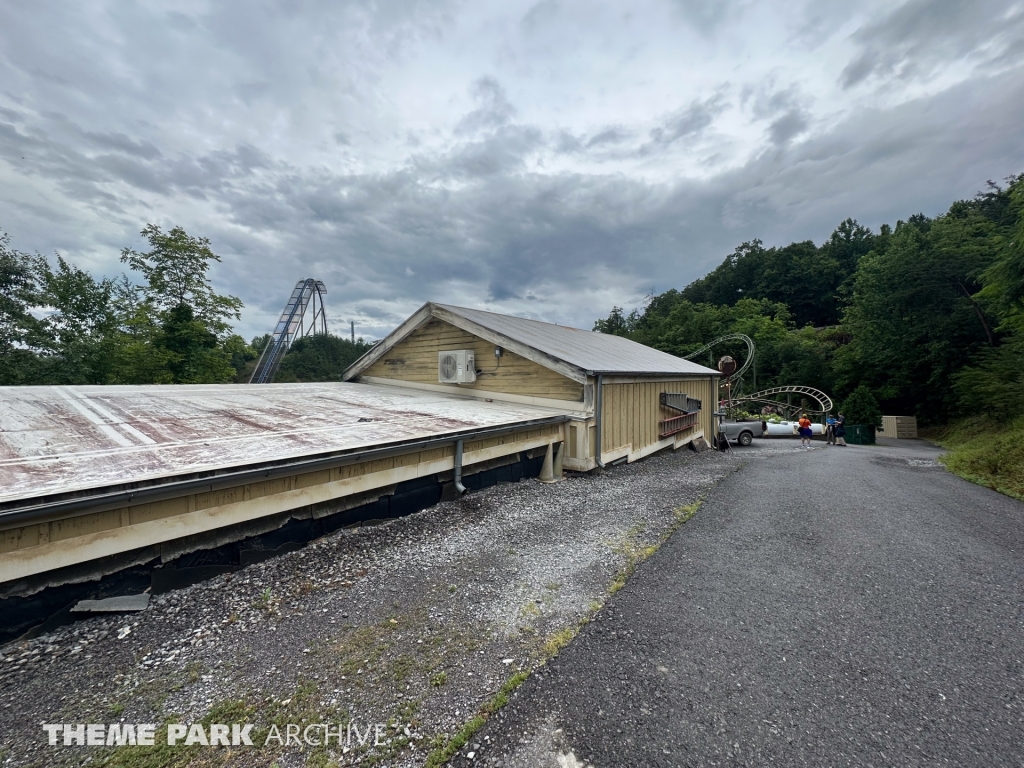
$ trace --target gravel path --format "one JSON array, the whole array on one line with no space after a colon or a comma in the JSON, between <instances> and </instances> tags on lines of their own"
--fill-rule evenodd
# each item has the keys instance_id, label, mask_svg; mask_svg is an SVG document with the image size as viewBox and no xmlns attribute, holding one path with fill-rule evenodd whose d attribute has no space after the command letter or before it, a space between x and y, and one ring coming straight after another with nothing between
<instances>
[{"instance_id":1,"label":"gravel path","mask_svg":"<svg viewBox=\"0 0 1024 768\"><path fill-rule=\"evenodd\" d=\"M482 748L465 748L452 765L477 764L511 766L873 766L1024 766L1024 505L948 474L936 461L937 451L918 446L818 448L751 463L718 485L696 516L636 573L560 655L526 682L510 705L476 734Z\"/></svg>"},{"instance_id":2,"label":"gravel path","mask_svg":"<svg viewBox=\"0 0 1024 768\"><path fill-rule=\"evenodd\" d=\"M430 753L443 749L468 721L493 707L493 700L556 652L607 599L610 586L678 524L677 510L696 501L747 458L793 452L791 444L767 444L730 455L681 451L548 486L534 481L501 485L381 526L344 530L295 552L156 599L141 615L89 619L39 639L0 648L0 766L60 765L161 766L167 765L318 766L370 763L387 766L422 766ZM42 723L193 723L256 723L257 747L230 749L194 746L171 749L48 746ZM387 723L386 746L342 748L260 746L270 725L351 722L364 726Z\"/></svg>"}]
</instances>

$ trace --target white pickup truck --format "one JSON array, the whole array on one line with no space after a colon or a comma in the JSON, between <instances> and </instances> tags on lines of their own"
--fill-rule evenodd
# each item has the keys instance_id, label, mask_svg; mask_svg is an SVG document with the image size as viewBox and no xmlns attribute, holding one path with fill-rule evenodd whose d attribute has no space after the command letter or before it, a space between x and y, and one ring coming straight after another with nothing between
<instances>
[{"instance_id":1,"label":"white pickup truck","mask_svg":"<svg viewBox=\"0 0 1024 768\"><path fill-rule=\"evenodd\" d=\"M764 436L766 429L765 422L759 421L724 421L721 425L720 430L720 434L724 435L729 441L737 443L742 446L749 446L755 437L760 437Z\"/></svg>"}]
</instances>

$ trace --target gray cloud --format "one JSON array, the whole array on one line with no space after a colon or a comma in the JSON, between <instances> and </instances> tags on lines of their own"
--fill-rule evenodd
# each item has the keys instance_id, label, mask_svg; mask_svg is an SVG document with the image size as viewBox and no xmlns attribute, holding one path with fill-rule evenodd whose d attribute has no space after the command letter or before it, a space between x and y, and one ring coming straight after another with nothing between
<instances>
[{"instance_id":1,"label":"gray cloud","mask_svg":"<svg viewBox=\"0 0 1024 768\"><path fill-rule=\"evenodd\" d=\"M807 129L809 124L806 114L800 110L794 109L787 112L772 122L769 128L769 134L773 143L777 145L784 144Z\"/></svg>"},{"instance_id":2,"label":"gray cloud","mask_svg":"<svg viewBox=\"0 0 1024 768\"><path fill-rule=\"evenodd\" d=\"M1013 34L982 56L975 47L982 21L963 34L893 14L864 20L854 41L865 60L859 82L922 74L937 66L923 49L929 40L985 67L959 84L915 100L854 103L836 87L825 93L782 60L735 75L718 61L683 78L712 48L690 49L710 34L742 32L744 4L676 4L668 15L690 15L677 28L631 28L566 0L514 7L503 24L475 7L391 1L380 4L316 4L246 16L215 5L209 15L156 14L140 6L68 6L62 15L44 6L9 5L0 10L0 223L21 250L62 251L98 272L117 273L119 248L139 246L138 231L147 220L210 237L224 260L214 271L215 284L246 301L242 329L248 336L268 329L297 278L311 276L327 281L332 320L357 319L358 332L379 337L426 299L473 304L586 327L615 303L628 305L649 290L682 286L718 263L738 243L756 236L771 244L811 238L820 241L847 215L873 226L919 210L934 214L993 179L1024 169L1024 72L1014 68ZM532 46L539 29L549 38L577 35L565 52ZM42 57L38 28L53 36ZM499 29L472 50L481 29ZM725 79L756 84L743 89L721 85ZM663 47L643 47L664 31Z\"/></svg>"},{"instance_id":3,"label":"gray cloud","mask_svg":"<svg viewBox=\"0 0 1024 768\"><path fill-rule=\"evenodd\" d=\"M775 88L774 78L770 77L756 87L746 86L741 93L741 104L750 106L752 114L759 120L768 121L768 136L773 145L783 145L804 132L810 127L810 120L807 104L808 100L794 84L784 88Z\"/></svg>"},{"instance_id":4,"label":"gray cloud","mask_svg":"<svg viewBox=\"0 0 1024 768\"><path fill-rule=\"evenodd\" d=\"M693 138L701 134L727 107L726 101L720 93L703 100L696 100L686 107L665 118L661 124L650 130L650 140L640 148L641 154L648 154L658 149L667 147L683 138Z\"/></svg>"},{"instance_id":5,"label":"gray cloud","mask_svg":"<svg viewBox=\"0 0 1024 768\"><path fill-rule=\"evenodd\" d=\"M474 110L463 117L455 126L455 135L462 135L503 126L510 122L516 113L515 107L509 102L504 89L494 77L482 77L475 82L470 90L472 96L479 106Z\"/></svg>"},{"instance_id":6,"label":"gray cloud","mask_svg":"<svg viewBox=\"0 0 1024 768\"><path fill-rule=\"evenodd\" d=\"M703 34L707 35L723 24L726 20L739 14L745 7L747 3L736 0L672 0L673 4L683 19Z\"/></svg>"},{"instance_id":7,"label":"gray cloud","mask_svg":"<svg viewBox=\"0 0 1024 768\"><path fill-rule=\"evenodd\" d=\"M841 84L848 89L871 78L904 80L928 78L938 69L959 60L965 60L985 68L1013 66L1024 60L1024 8L997 0L908 0L887 15L861 27L852 37L861 51L842 71Z\"/></svg>"}]
</instances>

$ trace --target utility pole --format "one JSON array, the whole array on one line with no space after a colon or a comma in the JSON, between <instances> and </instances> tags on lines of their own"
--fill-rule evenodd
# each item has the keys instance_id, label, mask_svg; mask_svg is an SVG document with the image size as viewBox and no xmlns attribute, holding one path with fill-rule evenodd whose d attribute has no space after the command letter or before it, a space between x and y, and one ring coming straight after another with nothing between
<instances>
[{"instance_id":1,"label":"utility pole","mask_svg":"<svg viewBox=\"0 0 1024 768\"><path fill-rule=\"evenodd\" d=\"M351 327L351 340L353 344L355 343L354 324L354 320L350 321Z\"/></svg>"}]
</instances>

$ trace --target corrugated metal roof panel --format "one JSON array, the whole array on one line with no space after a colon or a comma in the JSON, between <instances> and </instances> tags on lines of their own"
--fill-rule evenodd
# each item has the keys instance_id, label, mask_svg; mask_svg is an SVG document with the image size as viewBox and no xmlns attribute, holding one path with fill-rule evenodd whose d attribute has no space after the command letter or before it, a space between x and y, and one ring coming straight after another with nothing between
<instances>
[{"instance_id":1,"label":"corrugated metal roof panel","mask_svg":"<svg viewBox=\"0 0 1024 768\"><path fill-rule=\"evenodd\" d=\"M509 337L551 356L587 371L610 374L687 374L720 375L717 371L654 349L622 337L485 311L441 304L435 305L499 334Z\"/></svg>"}]
</instances>

